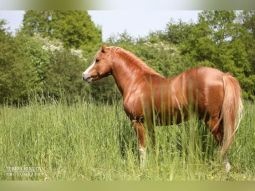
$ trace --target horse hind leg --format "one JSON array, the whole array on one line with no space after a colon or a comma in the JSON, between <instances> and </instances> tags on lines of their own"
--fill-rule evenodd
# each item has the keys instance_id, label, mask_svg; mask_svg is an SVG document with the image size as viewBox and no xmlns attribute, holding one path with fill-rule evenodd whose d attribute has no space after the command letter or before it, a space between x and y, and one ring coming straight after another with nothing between
<instances>
[{"instance_id":1,"label":"horse hind leg","mask_svg":"<svg viewBox=\"0 0 255 191\"><path fill-rule=\"evenodd\" d=\"M223 137L223 127L221 121L222 120L218 117L210 117L210 118L207 122L208 127L209 125L210 130L214 137L217 143L217 144L222 145Z\"/></svg>"},{"instance_id":2,"label":"horse hind leg","mask_svg":"<svg viewBox=\"0 0 255 191\"><path fill-rule=\"evenodd\" d=\"M222 148L224 132L223 129L222 119L221 119L218 117L211 117L207 122L208 127L209 125L210 130L214 137L218 145L220 145ZM222 161L223 158L223 163L225 167L225 171L228 173L231 169L231 166L227 157L226 154L224 154L220 156Z\"/></svg>"}]
</instances>

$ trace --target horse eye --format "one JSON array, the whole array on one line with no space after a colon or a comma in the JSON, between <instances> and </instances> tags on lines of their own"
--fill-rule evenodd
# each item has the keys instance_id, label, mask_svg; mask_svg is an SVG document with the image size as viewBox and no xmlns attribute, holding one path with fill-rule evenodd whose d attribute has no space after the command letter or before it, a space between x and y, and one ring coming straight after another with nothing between
<instances>
[{"instance_id":1,"label":"horse eye","mask_svg":"<svg viewBox=\"0 0 255 191\"><path fill-rule=\"evenodd\" d=\"M95 62L98 63L99 61L99 59L96 59Z\"/></svg>"}]
</instances>

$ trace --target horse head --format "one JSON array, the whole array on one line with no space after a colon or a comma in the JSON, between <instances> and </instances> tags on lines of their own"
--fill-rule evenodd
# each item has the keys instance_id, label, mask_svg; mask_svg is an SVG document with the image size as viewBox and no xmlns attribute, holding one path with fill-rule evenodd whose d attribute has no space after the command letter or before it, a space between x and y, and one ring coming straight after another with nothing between
<instances>
[{"instance_id":1,"label":"horse head","mask_svg":"<svg viewBox=\"0 0 255 191\"><path fill-rule=\"evenodd\" d=\"M111 52L110 48L103 45L97 53L91 65L84 71L82 75L84 80L88 82L96 81L111 74L112 72L112 61Z\"/></svg>"}]
</instances>

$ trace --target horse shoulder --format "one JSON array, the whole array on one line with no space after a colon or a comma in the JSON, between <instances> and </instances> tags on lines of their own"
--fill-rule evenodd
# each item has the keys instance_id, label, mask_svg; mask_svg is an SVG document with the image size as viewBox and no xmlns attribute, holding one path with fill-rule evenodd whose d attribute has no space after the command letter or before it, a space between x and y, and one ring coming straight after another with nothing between
<instances>
[{"instance_id":1,"label":"horse shoulder","mask_svg":"<svg viewBox=\"0 0 255 191\"><path fill-rule=\"evenodd\" d=\"M123 106L125 111L129 117L134 119L135 118L143 116L143 103L145 92L142 84L134 84L126 94L123 98Z\"/></svg>"}]
</instances>

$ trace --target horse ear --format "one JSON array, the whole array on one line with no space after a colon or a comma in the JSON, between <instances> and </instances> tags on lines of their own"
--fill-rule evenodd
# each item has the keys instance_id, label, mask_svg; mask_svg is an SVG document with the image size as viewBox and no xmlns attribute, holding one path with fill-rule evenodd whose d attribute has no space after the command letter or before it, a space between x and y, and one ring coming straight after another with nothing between
<instances>
[{"instance_id":1,"label":"horse ear","mask_svg":"<svg viewBox=\"0 0 255 191\"><path fill-rule=\"evenodd\" d=\"M107 48L106 45L102 45L101 50L101 52L105 53Z\"/></svg>"}]
</instances>

